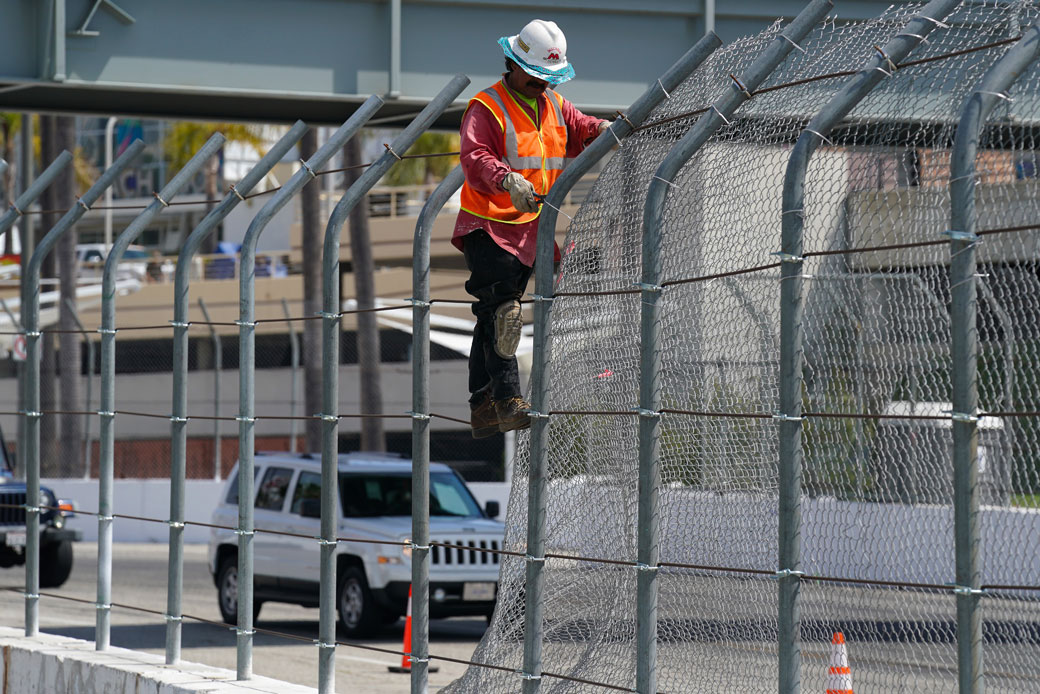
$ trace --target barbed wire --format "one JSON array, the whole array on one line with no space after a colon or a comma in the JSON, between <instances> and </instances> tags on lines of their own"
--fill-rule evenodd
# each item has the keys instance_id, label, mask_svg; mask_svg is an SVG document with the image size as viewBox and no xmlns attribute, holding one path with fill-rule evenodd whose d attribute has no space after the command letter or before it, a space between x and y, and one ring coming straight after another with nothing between
<instances>
[{"instance_id":1,"label":"barbed wire","mask_svg":"<svg viewBox=\"0 0 1040 694\"><path fill-rule=\"evenodd\" d=\"M542 671L540 676L623 692L637 692L632 688L580 678L558 673ZM427 654L428 659L506 672L516 674L521 674L517 669L482 662L433 654ZM410 652L335 639L335 645L348 648L408 658L414 655ZM318 640L308 637L260 627L254 624L252 628L255 633L316 645ZM118 602L109 602L110 607L166 618L168 613L161 611ZM183 613L178 617L234 631L238 629L237 625L194 615ZM97 601L44 591L36 593L41 597L67 601L96 607ZM14 587L2 587L5 591L23 595L25 591ZM668 694L664 690L656 694Z\"/></svg>"},{"instance_id":2,"label":"barbed wire","mask_svg":"<svg viewBox=\"0 0 1040 694\"><path fill-rule=\"evenodd\" d=\"M941 591L957 590L958 585L871 579L798 573L801 580ZM786 573L782 570L770 569L758 569L665 561L659 561L657 567L721 573L745 574L773 578ZM478 553L527 559L527 552L431 540L427 546ZM543 558L620 566L639 569L643 566L640 562L562 553L546 552ZM336 542L394 546L404 549L416 547L409 541L390 541L336 536ZM253 532L308 540L323 541L320 537L308 534L254 527ZM1040 585L985 584L980 589L1011 591L1040 591ZM106 518L120 519L169 525L171 521L157 518L115 513L109 513ZM184 520L179 522L186 526L194 526L235 532L238 527L197 521ZM57 506L37 505L40 509L61 511L87 516L100 516L95 512L76 508L70 509ZM25 505L0 503L0 508L13 509L24 509Z\"/></svg>"}]
</instances>

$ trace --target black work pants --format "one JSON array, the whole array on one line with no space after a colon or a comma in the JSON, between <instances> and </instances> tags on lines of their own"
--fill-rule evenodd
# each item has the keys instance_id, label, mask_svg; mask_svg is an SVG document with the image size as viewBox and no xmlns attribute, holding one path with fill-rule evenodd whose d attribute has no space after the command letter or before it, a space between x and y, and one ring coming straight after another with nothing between
<instances>
[{"instance_id":1,"label":"black work pants","mask_svg":"<svg viewBox=\"0 0 1040 694\"><path fill-rule=\"evenodd\" d=\"M505 359L496 354L494 316L499 305L514 299L520 301L533 269L524 265L513 255L499 247L485 230L476 230L463 237L463 250L470 276L465 285L466 291L478 300L471 305L476 321L469 361L469 389L472 403L482 398L484 389L490 387L492 400L503 400L521 395L517 361L515 357Z\"/></svg>"}]
</instances>

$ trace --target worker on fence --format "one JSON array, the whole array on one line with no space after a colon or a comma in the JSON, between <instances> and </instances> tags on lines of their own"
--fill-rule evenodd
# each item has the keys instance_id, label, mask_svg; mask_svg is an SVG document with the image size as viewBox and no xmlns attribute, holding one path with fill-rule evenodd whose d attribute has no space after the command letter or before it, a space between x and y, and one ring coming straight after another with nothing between
<instances>
[{"instance_id":1,"label":"worker on fence","mask_svg":"<svg viewBox=\"0 0 1040 694\"><path fill-rule=\"evenodd\" d=\"M546 195L567 163L608 126L608 122L583 114L551 88L575 76L566 56L566 38L555 22L536 19L528 23L518 35L498 39L506 57L504 79L477 94L469 103L461 124L461 162L465 177L452 243L464 253L470 276L465 289L477 299L472 308L476 321L469 362L469 383L472 433L475 439L530 426L529 405L521 396L516 353L522 326L520 299L531 275L536 253L536 237L542 196Z\"/></svg>"}]
</instances>

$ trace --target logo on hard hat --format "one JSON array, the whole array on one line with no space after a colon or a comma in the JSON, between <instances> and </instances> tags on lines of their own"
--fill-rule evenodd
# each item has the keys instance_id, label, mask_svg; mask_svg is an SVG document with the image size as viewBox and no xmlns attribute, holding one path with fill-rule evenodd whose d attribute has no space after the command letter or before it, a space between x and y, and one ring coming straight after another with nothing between
<instances>
[{"instance_id":1,"label":"logo on hard hat","mask_svg":"<svg viewBox=\"0 0 1040 694\"><path fill-rule=\"evenodd\" d=\"M559 62L561 59L559 49L550 49L549 53L544 60L550 62Z\"/></svg>"},{"instance_id":2,"label":"logo on hard hat","mask_svg":"<svg viewBox=\"0 0 1040 694\"><path fill-rule=\"evenodd\" d=\"M516 41L518 46L525 52L529 52L530 48L523 40L520 36L517 36Z\"/></svg>"}]
</instances>

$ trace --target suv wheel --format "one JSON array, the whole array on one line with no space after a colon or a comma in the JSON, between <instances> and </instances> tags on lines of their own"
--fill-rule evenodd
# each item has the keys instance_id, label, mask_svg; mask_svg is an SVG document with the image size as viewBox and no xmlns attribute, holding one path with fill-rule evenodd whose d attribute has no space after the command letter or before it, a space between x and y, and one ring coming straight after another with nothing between
<instances>
[{"instance_id":1,"label":"suv wheel","mask_svg":"<svg viewBox=\"0 0 1040 694\"><path fill-rule=\"evenodd\" d=\"M223 559L218 570L217 588L218 592L218 603L223 621L227 624L238 624L238 604L237 555L232 554ZM253 618L255 623L262 606L262 602L254 599Z\"/></svg>"},{"instance_id":2,"label":"suv wheel","mask_svg":"<svg viewBox=\"0 0 1040 694\"><path fill-rule=\"evenodd\" d=\"M71 541L61 541L41 547L39 583L41 588L53 588L61 586L67 580L71 573L73 564L73 550Z\"/></svg>"},{"instance_id":3,"label":"suv wheel","mask_svg":"<svg viewBox=\"0 0 1040 694\"><path fill-rule=\"evenodd\" d=\"M342 572L337 593L337 604L339 621L348 637L355 638L371 635L382 619L362 570L356 567L349 567Z\"/></svg>"}]
</instances>

